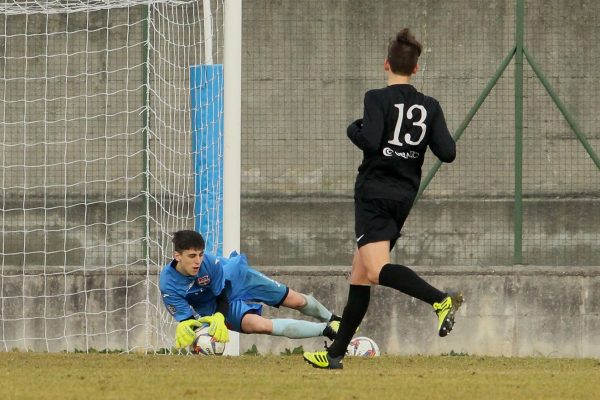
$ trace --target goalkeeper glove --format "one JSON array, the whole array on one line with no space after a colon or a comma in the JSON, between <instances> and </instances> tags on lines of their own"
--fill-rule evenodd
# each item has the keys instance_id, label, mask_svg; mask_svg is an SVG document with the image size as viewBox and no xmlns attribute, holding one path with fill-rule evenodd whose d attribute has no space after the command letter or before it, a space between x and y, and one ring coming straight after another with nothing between
<instances>
[{"instance_id":1,"label":"goalkeeper glove","mask_svg":"<svg viewBox=\"0 0 600 400\"><path fill-rule=\"evenodd\" d=\"M199 319L198 318L198 322L204 323L208 323L210 325L209 330L209 334L214 337L217 342L229 342L229 332L225 324L225 318L223 314L219 312L217 312L211 316L206 316Z\"/></svg>"},{"instance_id":2,"label":"goalkeeper glove","mask_svg":"<svg viewBox=\"0 0 600 400\"><path fill-rule=\"evenodd\" d=\"M192 344L195 338L194 327L201 327L202 323L194 319L189 319L191 320L186 320L179 323L176 328L176 338L175 347L179 349L184 348Z\"/></svg>"}]
</instances>

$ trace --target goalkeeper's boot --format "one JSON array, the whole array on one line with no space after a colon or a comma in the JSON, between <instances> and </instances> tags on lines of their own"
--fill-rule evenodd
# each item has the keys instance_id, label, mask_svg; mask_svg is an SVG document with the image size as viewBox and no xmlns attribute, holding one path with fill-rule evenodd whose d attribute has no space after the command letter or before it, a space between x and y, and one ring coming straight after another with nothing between
<instances>
[{"instance_id":1,"label":"goalkeeper's boot","mask_svg":"<svg viewBox=\"0 0 600 400\"><path fill-rule=\"evenodd\" d=\"M456 312L461 305L464 299L462 293L453 293L444 298L441 302L433 304L433 307L438 317L438 333L440 337L444 337L448 335L453 328L455 316Z\"/></svg>"},{"instance_id":2,"label":"goalkeeper's boot","mask_svg":"<svg viewBox=\"0 0 600 400\"><path fill-rule=\"evenodd\" d=\"M329 322L338 321L339 323L342 319L341 316L335 315L337 314L332 314L331 319L330 317Z\"/></svg>"},{"instance_id":3,"label":"goalkeeper's boot","mask_svg":"<svg viewBox=\"0 0 600 400\"><path fill-rule=\"evenodd\" d=\"M328 322L322 333L322 335L326 337L332 341L334 340L336 336L340 326L340 321L335 320Z\"/></svg>"},{"instance_id":4,"label":"goalkeeper's boot","mask_svg":"<svg viewBox=\"0 0 600 400\"><path fill-rule=\"evenodd\" d=\"M342 318L333 320L333 316L332 318L325 328L322 333L322 335L326 337L332 341L335 340L336 335L339 330L341 319ZM357 327L355 333L359 333L360 327Z\"/></svg>"},{"instance_id":5,"label":"goalkeeper's boot","mask_svg":"<svg viewBox=\"0 0 600 400\"><path fill-rule=\"evenodd\" d=\"M315 368L326 369L343 369L343 355L336 357L331 357L326 350L325 351L309 352L304 352L303 357L307 363Z\"/></svg>"}]
</instances>

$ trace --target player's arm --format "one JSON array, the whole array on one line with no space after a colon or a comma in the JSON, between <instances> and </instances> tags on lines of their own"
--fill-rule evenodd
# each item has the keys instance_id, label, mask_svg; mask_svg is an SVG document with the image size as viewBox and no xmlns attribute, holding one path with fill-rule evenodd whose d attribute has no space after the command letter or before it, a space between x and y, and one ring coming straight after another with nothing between
<instances>
[{"instance_id":1,"label":"player's arm","mask_svg":"<svg viewBox=\"0 0 600 400\"><path fill-rule=\"evenodd\" d=\"M448 163L454 161L456 154L456 144L447 127L444 115L440 105L436 103L437 109L433 116L431 123L432 134L431 135L431 140L429 146L432 151L440 161Z\"/></svg>"},{"instance_id":2,"label":"player's arm","mask_svg":"<svg viewBox=\"0 0 600 400\"><path fill-rule=\"evenodd\" d=\"M178 322L176 329L175 346L177 348L184 348L190 345L196 336L194 330L202 325L202 323L195 319L189 303L174 290L164 289L161 292L164 305L168 311Z\"/></svg>"},{"instance_id":3,"label":"player's arm","mask_svg":"<svg viewBox=\"0 0 600 400\"><path fill-rule=\"evenodd\" d=\"M176 335L175 348L184 348L192 344L195 337L195 329L196 329L202 326L202 322L201 322L193 317L189 317L189 318L178 323L176 330Z\"/></svg>"},{"instance_id":4,"label":"player's arm","mask_svg":"<svg viewBox=\"0 0 600 400\"><path fill-rule=\"evenodd\" d=\"M217 306L215 311L224 315L225 319L228 315L229 309L229 300L225 290L221 290L223 291L217 296L216 300Z\"/></svg>"},{"instance_id":5,"label":"player's arm","mask_svg":"<svg viewBox=\"0 0 600 400\"><path fill-rule=\"evenodd\" d=\"M365 92L364 101L364 107L363 118L355 121L348 126L347 131L347 135L353 143L367 154L376 154L379 148L384 132L384 116L382 108L377 102L373 91Z\"/></svg>"},{"instance_id":6,"label":"player's arm","mask_svg":"<svg viewBox=\"0 0 600 400\"><path fill-rule=\"evenodd\" d=\"M214 337L217 342L229 342L229 332L224 320L228 314L229 306L229 302L224 289L216 299L217 305L216 311L213 315L201 317L197 322L210 324L209 334Z\"/></svg>"},{"instance_id":7,"label":"player's arm","mask_svg":"<svg viewBox=\"0 0 600 400\"><path fill-rule=\"evenodd\" d=\"M214 314L210 316L204 316L197 320L201 323L206 323L210 325L209 334L214 337L217 342L229 342L229 333L225 323L225 319L228 314L229 308L229 300L225 288L225 283L222 265L223 260L214 257L207 259L206 267L211 277L210 285L211 289L216 296L216 310Z\"/></svg>"}]
</instances>

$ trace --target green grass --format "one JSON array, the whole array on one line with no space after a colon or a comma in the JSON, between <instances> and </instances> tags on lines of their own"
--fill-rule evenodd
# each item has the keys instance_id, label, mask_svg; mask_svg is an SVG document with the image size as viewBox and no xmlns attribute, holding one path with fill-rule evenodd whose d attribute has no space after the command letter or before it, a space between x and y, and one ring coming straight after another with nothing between
<instances>
[{"instance_id":1,"label":"green grass","mask_svg":"<svg viewBox=\"0 0 600 400\"><path fill-rule=\"evenodd\" d=\"M301 357L292 351L290 356L274 356L209 357L195 356L40 353L0 352L0 399L133 399L137 400L162 399L359 399L462 399L599 399L597 384L600 377L600 361L591 359L504 358L466 356L414 357L385 356L374 358L346 358L344 371L329 371L313 369L304 363Z\"/></svg>"}]
</instances>

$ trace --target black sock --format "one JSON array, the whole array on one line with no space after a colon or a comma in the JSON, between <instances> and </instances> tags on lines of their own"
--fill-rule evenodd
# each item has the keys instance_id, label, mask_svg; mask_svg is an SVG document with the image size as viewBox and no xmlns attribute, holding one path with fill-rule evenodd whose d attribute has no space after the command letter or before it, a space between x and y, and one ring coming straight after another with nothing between
<instances>
[{"instance_id":1,"label":"black sock","mask_svg":"<svg viewBox=\"0 0 600 400\"><path fill-rule=\"evenodd\" d=\"M328 352L331 357L336 357L345 355L347 347L367 311L370 299L370 286L355 285L351 284L349 290L348 299L342 315L342 320L338 332L334 341L328 349Z\"/></svg>"},{"instance_id":2,"label":"black sock","mask_svg":"<svg viewBox=\"0 0 600 400\"><path fill-rule=\"evenodd\" d=\"M408 295L423 301L431 305L436 302L442 301L447 295L429 284L417 275L414 271L407 267L402 265L386 264L380 272L379 279L379 285L386 286L398 290Z\"/></svg>"}]
</instances>

